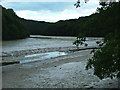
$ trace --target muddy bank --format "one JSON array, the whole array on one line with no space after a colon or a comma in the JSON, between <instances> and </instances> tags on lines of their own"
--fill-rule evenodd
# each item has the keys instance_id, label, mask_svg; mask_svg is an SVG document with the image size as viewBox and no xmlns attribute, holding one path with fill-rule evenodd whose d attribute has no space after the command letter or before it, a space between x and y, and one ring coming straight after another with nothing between
<instances>
[{"instance_id":1,"label":"muddy bank","mask_svg":"<svg viewBox=\"0 0 120 90\"><path fill-rule=\"evenodd\" d=\"M73 46L69 47L61 47L47 48L40 48L36 49L24 50L16 51L6 52L2 51L2 57L11 57L9 56L17 57L22 55L26 55L38 53L52 52L54 51L67 52L71 52L69 51L73 52L82 50L93 49L97 49L100 47L94 46L85 47L81 47L78 49L75 47L77 46Z\"/></svg>"},{"instance_id":2,"label":"muddy bank","mask_svg":"<svg viewBox=\"0 0 120 90\"><path fill-rule=\"evenodd\" d=\"M2 60L1 64L2 62L5 63L4 65L6 65L6 62L8 62L12 63L12 61L16 62L17 61L28 59L34 59L35 58L34 55L40 54L42 54L37 56L40 57L41 57L45 55L46 54L51 53L51 56L55 55L54 54L54 52L57 53L55 52L65 54L77 52L84 50L95 49L99 48L97 47L82 47L78 49L75 48L77 47L56 47L54 48L41 48L37 49L25 50L18 51L8 52L4 52L3 50L2 55ZM27 54L29 56L30 55L34 57L28 58L26 58ZM53 52L53 55L52 54Z\"/></svg>"},{"instance_id":3,"label":"muddy bank","mask_svg":"<svg viewBox=\"0 0 120 90\"><path fill-rule=\"evenodd\" d=\"M21 64L17 64L13 65L3 66L3 88L117 88L118 86L118 80L116 79L111 80L111 79L107 78L109 79L100 80L97 76L93 75L93 69L87 70L85 70L87 59L91 57L90 52L90 50L83 50L85 51L78 52L71 55L68 55L67 58L61 58L67 56L58 57L32 63Z\"/></svg>"},{"instance_id":4,"label":"muddy bank","mask_svg":"<svg viewBox=\"0 0 120 90\"><path fill-rule=\"evenodd\" d=\"M16 51L6 52L2 51L2 57L11 57L9 56L18 57L16 56L26 55L38 53L50 52L55 51L68 51L74 49L76 49L76 47L74 46L70 47L61 47L47 48L40 48L36 49L24 50Z\"/></svg>"}]
</instances>

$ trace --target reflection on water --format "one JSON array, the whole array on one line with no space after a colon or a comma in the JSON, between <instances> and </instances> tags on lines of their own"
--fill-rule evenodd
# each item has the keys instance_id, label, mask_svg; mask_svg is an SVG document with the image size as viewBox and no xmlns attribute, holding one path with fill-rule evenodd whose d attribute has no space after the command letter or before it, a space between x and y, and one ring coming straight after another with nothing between
<instances>
[{"instance_id":1,"label":"reflection on water","mask_svg":"<svg viewBox=\"0 0 120 90\"><path fill-rule=\"evenodd\" d=\"M66 55L68 54L64 52L47 52L49 53L45 53L35 54L24 56L28 58L32 57L36 57L36 58L24 60L20 61L20 63L25 63L32 62L36 61L43 60L56 57ZM37 56L42 56L40 57Z\"/></svg>"}]
</instances>

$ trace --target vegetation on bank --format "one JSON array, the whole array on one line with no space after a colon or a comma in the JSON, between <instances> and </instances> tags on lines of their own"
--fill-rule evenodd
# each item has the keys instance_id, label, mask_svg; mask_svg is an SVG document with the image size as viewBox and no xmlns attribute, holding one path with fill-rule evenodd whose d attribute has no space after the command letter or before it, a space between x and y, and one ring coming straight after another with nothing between
<instances>
[{"instance_id":1,"label":"vegetation on bank","mask_svg":"<svg viewBox=\"0 0 120 90\"><path fill-rule=\"evenodd\" d=\"M101 48L97 50L93 50L92 52L93 54L92 58L88 59L88 63L87 64L86 69L93 68L94 68L94 74L98 76L101 79L109 77L114 78L112 77L116 77L120 78L120 31L117 31L113 32L109 34L105 37L104 42L103 44L100 43L98 44L101 44Z\"/></svg>"},{"instance_id":2,"label":"vegetation on bank","mask_svg":"<svg viewBox=\"0 0 120 90\"><path fill-rule=\"evenodd\" d=\"M27 20L23 18L19 18L19 20L20 20L23 25L24 23L24 25L29 31L31 36L32 35L46 35L44 34L48 32L45 32L45 28L50 24L51 24L51 23L43 21L37 21L31 20Z\"/></svg>"},{"instance_id":3,"label":"vegetation on bank","mask_svg":"<svg viewBox=\"0 0 120 90\"><path fill-rule=\"evenodd\" d=\"M86 66L86 69L94 68L94 75L96 75L101 79L106 78L108 77L113 78L115 77L120 78L120 29L119 24L120 26L120 21L119 12L118 14L120 7L120 2L116 3L117 2L109 2L109 4L106 0L106 2L100 2L100 5L102 5L102 7L97 9L99 14L97 15L98 17L101 16L100 21L103 20L104 20L105 23L98 23L98 22L95 24L95 23L96 19L92 20L95 22L92 24L93 23L88 23L87 26L91 25L98 30L97 27L101 28L106 31L110 30L109 31L108 33L104 38L104 42L100 41L97 41L96 44L100 47L96 49L92 49L91 54L93 54L92 58L88 59L88 62ZM81 35L77 36L77 37L76 41L72 42L77 46L77 49L79 45L87 44L84 42L86 41L85 36ZM106 17L107 19L107 20L103 17L105 16L108 15L110 16ZM98 26L99 24L103 26L98 27L97 24ZM116 13L111 13L111 11L114 12ZM95 27L94 25L96 25L96 26ZM106 28L107 30L104 29ZM98 32L101 34L99 31ZM110 29L111 28L113 29ZM93 32L94 34L94 31Z\"/></svg>"},{"instance_id":4,"label":"vegetation on bank","mask_svg":"<svg viewBox=\"0 0 120 90\"><path fill-rule=\"evenodd\" d=\"M12 9L5 9L5 8L1 6L0 7L2 7L2 40L7 40L22 39L28 37L29 37L29 32L26 27L25 27L23 23L21 23L19 19L18 18L18 17Z\"/></svg>"},{"instance_id":5,"label":"vegetation on bank","mask_svg":"<svg viewBox=\"0 0 120 90\"><path fill-rule=\"evenodd\" d=\"M119 15L120 16L119 12L120 6L120 0L118 3L114 2L103 2L99 4L103 6L100 9L99 7L99 12L100 14L104 12L107 13L104 11L109 11L107 12L109 15L109 12L113 11L110 16L112 15L112 17L109 17L108 15L106 22L105 20L107 27L108 25L108 29L111 30L111 33L109 33L105 36L104 41L104 43L100 42L97 42L97 43L100 47L101 48L97 50L93 50L93 52L92 50L93 56L90 60L89 58L86 68L86 69L93 68L94 68L94 74L98 76L101 79L109 77L113 78L114 77L120 78L120 25L119 27L120 23L120 19ZM104 28L104 24L103 22L103 26ZM110 29L111 28L113 29Z\"/></svg>"}]
</instances>

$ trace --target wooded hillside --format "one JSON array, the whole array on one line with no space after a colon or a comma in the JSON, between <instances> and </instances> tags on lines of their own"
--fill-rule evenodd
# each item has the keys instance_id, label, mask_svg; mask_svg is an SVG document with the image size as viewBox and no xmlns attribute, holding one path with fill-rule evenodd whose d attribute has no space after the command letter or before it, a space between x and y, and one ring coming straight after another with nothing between
<instances>
[{"instance_id":1,"label":"wooded hillside","mask_svg":"<svg viewBox=\"0 0 120 90\"><path fill-rule=\"evenodd\" d=\"M100 8L97 9L96 13L92 14L93 15L82 17L77 18L79 19L61 20L55 23L52 23L41 21L28 20L18 17L12 9L7 9L3 8L3 14L2 18L3 22L3 40L19 39L28 37L30 35L28 34L35 35L44 35L61 36L77 36L80 34L84 34L85 36L96 37L101 37L107 35L107 34L116 30L118 30L120 24L119 20L120 20L119 16L120 3L115 3L110 6L111 7L104 10L103 10Z\"/></svg>"},{"instance_id":2,"label":"wooded hillside","mask_svg":"<svg viewBox=\"0 0 120 90\"><path fill-rule=\"evenodd\" d=\"M18 18L19 18L12 9L7 9L3 7L2 8L2 40L7 40L22 39L28 37L29 37L29 32L24 24L22 23L21 22Z\"/></svg>"}]
</instances>

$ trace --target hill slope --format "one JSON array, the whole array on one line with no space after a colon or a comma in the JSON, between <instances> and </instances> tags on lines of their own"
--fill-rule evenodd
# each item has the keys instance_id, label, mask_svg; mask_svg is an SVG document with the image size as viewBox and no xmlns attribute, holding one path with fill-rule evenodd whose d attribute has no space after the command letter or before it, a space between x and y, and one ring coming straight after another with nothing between
<instances>
[{"instance_id":1,"label":"hill slope","mask_svg":"<svg viewBox=\"0 0 120 90\"><path fill-rule=\"evenodd\" d=\"M18 17L12 9L5 9L5 8L1 6L2 8L2 40L7 40L22 39L28 37L29 37L29 33L25 26L19 21Z\"/></svg>"}]
</instances>

